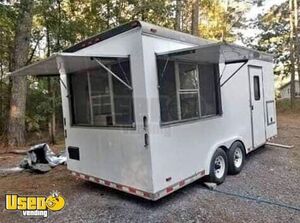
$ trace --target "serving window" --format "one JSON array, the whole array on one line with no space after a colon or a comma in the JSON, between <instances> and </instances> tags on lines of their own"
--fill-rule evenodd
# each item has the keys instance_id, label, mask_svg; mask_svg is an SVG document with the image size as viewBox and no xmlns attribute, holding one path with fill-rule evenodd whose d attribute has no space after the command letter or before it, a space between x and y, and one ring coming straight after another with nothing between
<instances>
[{"instance_id":1,"label":"serving window","mask_svg":"<svg viewBox=\"0 0 300 223\"><path fill-rule=\"evenodd\" d=\"M132 89L128 88L131 84L130 64L128 59L112 59L105 62L105 68L100 66L93 66L92 68L81 70L68 74L69 78L71 98L72 124L80 126L98 126L105 127L109 126L124 127L134 127L135 123L134 123L133 100Z\"/></svg>"},{"instance_id":2,"label":"serving window","mask_svg":"<svg viewBox=\"0 0 300 223\"><path fill-rule=\"evenodd\" d=\"M157 59L159 90L160 107L161 115L161 124L167 124L181 121L185 121L207 117L216 116L221 114L221 108L220 89L218 68L218 64L199 64L194 62L170 61L167 59Z\"/></svg>"}]
</instances>

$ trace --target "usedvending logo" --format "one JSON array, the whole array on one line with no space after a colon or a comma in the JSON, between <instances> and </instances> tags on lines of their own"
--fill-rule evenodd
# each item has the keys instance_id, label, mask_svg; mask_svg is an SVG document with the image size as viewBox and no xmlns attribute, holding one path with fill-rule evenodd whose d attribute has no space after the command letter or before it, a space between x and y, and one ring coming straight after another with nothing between
<instances>
[{"instance_id":1,"label":"usedvending logo","mask_svg":"<svg viewBox=\"0 0 300 223\"><path fill-rule=\"evenodd\" d=\"M20 196L16 194L6 194L5 197L5 209L11 211L21 211L22 215L32 217L37 216L48 217L49 213L49 211L59 211L63 209L65 205L65 199L57 192L52 192L48 197L46 196Z\"/></svg>"}]
</instances>

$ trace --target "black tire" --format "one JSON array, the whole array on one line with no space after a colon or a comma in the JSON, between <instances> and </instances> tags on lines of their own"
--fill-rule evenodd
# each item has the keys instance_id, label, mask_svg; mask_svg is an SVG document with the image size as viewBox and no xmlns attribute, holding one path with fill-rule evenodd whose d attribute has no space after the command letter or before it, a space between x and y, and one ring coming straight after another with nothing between
<instances>
[{"instance_id":1,"label":"black tire","mask_svg":"<svg viewBox=\"0 0 300 223\"><path fill-rule=\"evenodd\" d=\"M244 165L245 161L245 150L244 145L239 141L237 141L232 144L227 152L228 162L228 173L234 175L240 173Z\"/></svg>"},{"instance_id":2,"label":"black tire","mask_svg":"<svg viewBox=\"0 0 300 223\"><path fill-rule=\"evenodd\" d=\"M227 175L228 167L227 153L223 150L224 149L218 148L212 157L210 165L210 172L208 177L208 181L211 182L218 184L219 184L223 183ZM219 165L215 163L217 162L218 164L218 159L222 159L223 157L224 163L224 169ZM222 174L217 170L219 170L225 170L220 172L224 173Z\"/></svg>"}]
</instances>

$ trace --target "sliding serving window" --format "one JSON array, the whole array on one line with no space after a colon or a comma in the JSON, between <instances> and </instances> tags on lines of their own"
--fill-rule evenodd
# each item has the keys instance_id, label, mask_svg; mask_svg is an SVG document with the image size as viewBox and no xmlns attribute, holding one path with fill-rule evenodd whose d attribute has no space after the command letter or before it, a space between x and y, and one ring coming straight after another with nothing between
<instances>
[{"instance_id":1,"label":"sliding serving window","mask_svg":"<svg viewBox=\"0 0 300 223\"><path fill-rule=\"evenodd\" d=\"M92 67L94 68L83 70L69 74L69 78L71 89L71 104L73 125L84 126L99 126L134 127L133 99L132 90L128 86L131 86L131 80L129 59L123 59L121 60L115 59L104 65L121 80L119 80L110 73L110 72L99 65ZM127 86L120 81L126 82Z\"/></svg>"},{"instance_id":2,"label":"sliding serving window","mask_svg":"<svg viewBox=\"0 0 300 223\"><path fill-rule=\"evenodd\" d=\"M170 61L162 59L158 59L157 62L158 69L159 91L161 118L162 124L167 124L182 121L190 120L219 115L221 114L220 89L218 78L218 64L201 64L177 61Z\"/></svg>"},{"instance_id":3,"label":"sliding serving window","mask_svg":"<svg viewBox=\"0 0 300 223\"><path fill-rule=\"evenodd\" d=\"M183 120L195 118L199 117L199 85L198 68L196 64L180 63L174 63L177 68L177 73L177 85L178 99L177 99L179 103L178 106L179 116Z\"/></svg>"}]
</instances>

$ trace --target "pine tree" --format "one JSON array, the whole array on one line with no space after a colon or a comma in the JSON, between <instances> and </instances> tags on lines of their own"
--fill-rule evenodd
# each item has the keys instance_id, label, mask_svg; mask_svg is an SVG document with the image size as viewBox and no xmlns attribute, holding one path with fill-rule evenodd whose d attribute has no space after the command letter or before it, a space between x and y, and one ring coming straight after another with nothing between
<instances>
[{"instance_id":1,"label":"pine tree","mask_svg":"<svg viewBox=\"0 0 300 223\"><path fill-rule=\"evenodd\" d=\"M10 110L9 114L8 137L8 144L11 146L17 146L25 144L25 112L26 104L27 82L27 78L22 76L17 77L12 77L11 84L11 91ZM33 8L34 0L21 0L19 7L19 13L17 21L15 37L15 43L13 57L13 63L12 70L18 69L27 64L30 45L31 32L32 24Z\"/></svg>"}]
</instances>

